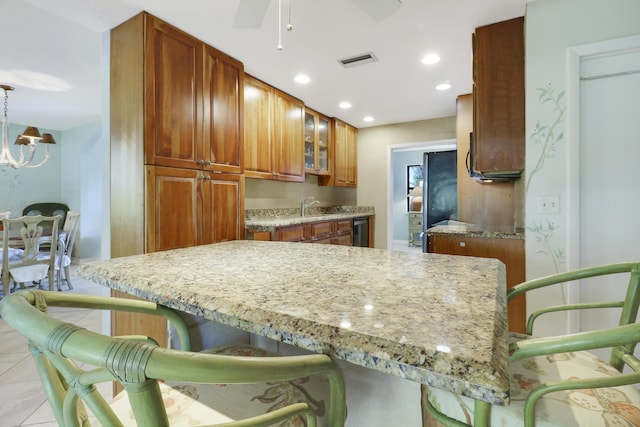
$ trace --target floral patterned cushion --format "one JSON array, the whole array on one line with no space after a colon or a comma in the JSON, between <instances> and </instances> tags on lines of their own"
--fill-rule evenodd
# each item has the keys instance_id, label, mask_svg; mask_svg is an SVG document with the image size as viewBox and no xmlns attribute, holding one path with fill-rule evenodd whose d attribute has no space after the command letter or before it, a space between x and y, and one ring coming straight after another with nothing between
<instances>
[{"instance_id":1,"label":"floral patterned cushion","mask_svg":"<svg viewBox=\"0 0 640 427\"><path fill-rule=\"evenodd\" d=\"M318 426L326 426L325 413L325 402L328 402L329 386L326 377L318 376L283 382L258 384L185 384L170 382L160 384L171 427L189 427L222 423L257 415L298 402L307 402L315 412L318 418ZM237 344L208 350L205 352L229 355L271 357L276 355L265 350L246 344ZM126 427L135 426L135 421L125 391L115 397L111 405ZM304 427L304 421L297 417L279 424L278 427Z\"/></svg>"},{"instance_id":2,"label":"floral patterned cushion","mask_svg":"<svg viewBox=\"0 0 640 427\"><path fill-rule=\"evenodd\" d=\"M535 410L537 427L560 426L564 427L579 426L640 426L640 393L636 387L631 385L610 388L573 390L548 393L538 400ZM541 384L562 380L621 375L618 371L589 352L580 351L523 359L510 364L511 385L511 404L507 406L493 406L491 412L491 426L523 426L524 401L531 390ZM472 425L474 403L471 399L430 387L428 395L431 403L444 414Z\"/></svg>"}]
</instances>

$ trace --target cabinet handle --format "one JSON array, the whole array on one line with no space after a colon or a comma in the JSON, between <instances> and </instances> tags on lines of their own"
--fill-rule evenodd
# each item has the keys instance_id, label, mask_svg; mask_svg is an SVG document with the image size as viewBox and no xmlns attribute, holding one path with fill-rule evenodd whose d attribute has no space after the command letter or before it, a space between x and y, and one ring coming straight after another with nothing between
<instances>
[{"instance_id":1,"label":"cabinet handle","mask_svg":"<svg viewBox=\"0 0 640 427\"><path fill-rule=\"evenodd\" d=\"M466 242L462 241L458 243L460 244L459 245L462 247L466 247Z\"/></svg>"},{"instance_id":2,"label":"cabinet handle","mask_svg":"<svg viewBox=\"0 0 640 427\"><path fill-rule=\"evenodd\" d=\"M212 164L212 162L211 161L207 161L203 163L207 166L213 165Z\"/></svg>"},{"instance_id":3,"label":"cabinet handle","mask_svg":"<svg viewBox=\"0 0 640 427\"><path fill-rule=\"evenodd\" d=\"M203 165L205 163L203 159L199 159L201 160L198 160L197 164L199 165Z\"/></svg>"}]
</instances>

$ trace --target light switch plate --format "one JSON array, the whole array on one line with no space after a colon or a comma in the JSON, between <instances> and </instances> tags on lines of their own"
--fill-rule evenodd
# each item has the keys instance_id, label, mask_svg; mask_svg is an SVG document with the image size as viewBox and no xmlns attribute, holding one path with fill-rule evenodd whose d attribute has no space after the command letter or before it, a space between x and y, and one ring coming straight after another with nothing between
<instances>
[{"instance_id":1,"label":"light switch plate","mask_svg":"<svg viewBox=\"0 0 640 427\"><path fill-rule=\"evenodd\" d=\"M537 213L542 214L559 214L560 212L559 199L559 195L550 195L548 196L538 196L537 201Z\"/></svg>"}]
</instances>

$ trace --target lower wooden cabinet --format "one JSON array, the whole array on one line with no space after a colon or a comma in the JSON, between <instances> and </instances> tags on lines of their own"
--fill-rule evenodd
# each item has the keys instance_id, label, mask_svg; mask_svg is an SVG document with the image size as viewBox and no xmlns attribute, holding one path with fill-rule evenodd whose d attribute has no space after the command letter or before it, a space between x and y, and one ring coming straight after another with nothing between
<instances>
[{"instance_id":1,"label":"lower wooden cabinet","mask_svg":"<svg viewBox=\"0 0 640 427\"><path fill-rule=\"evenodd\" d=\"M244 217L243 210L244 188L244 179L243 175L216 173L187 169L146 166L147 186L147 233L146 252L151 252L233 240L244 239Z\"/></svg>"},{"instance_id":2,"label":"lower wooden cabinet","mask_svg":"<svg viewBox=\"0 0 640 427\"><path fill-rule=\"evenodd\" d=\"M492 258L500 259L506 266L507 289L525 281L525 260L524 239L475 237L451 235L429 235L429 252L445 254ZM524 333L526 322L526 302L525 295L520 295L510 302L508 308L509 331Z\"/></svg>"},{"instance_id":3,"label":"lower wooden cabinet","mask_svg":"<svg viewBox=\"0 0 640 427\"><path fill-rule=\"evenodd\" d=\"M281 241L311 243L330 244L344 245L351 246L353 242L352 219L344 220L322 221L305 224L277 227L273 236L274 241ZM254 232L254 238L256 237Z\"/></svg>"}]
</instances>

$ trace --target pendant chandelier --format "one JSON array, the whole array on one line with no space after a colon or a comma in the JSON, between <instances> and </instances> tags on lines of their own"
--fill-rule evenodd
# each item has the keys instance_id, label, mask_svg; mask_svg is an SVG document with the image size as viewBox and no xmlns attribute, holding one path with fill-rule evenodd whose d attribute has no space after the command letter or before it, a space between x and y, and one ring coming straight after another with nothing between
<instances>
[{"instance_id":1,"label":"pendant chandelier","mask_svg":"<svg viewBox=\"0 0 640 427\"><path fill-rule=\"evenodd\" d=\"M34 168L44 165L49 159L49 145L46 145L45 157L41 162L33 164L36 150L36 142L44 144L54 144L56 143L53 137L50 133L45 133L41 135L38 129L32 126L27 127L23 133L16 138L15 145L20 145L20 154L17 161L13 156L10 150L8 141L9 137L9 129L7 112L8 110L8 92L15 89L7 85L0 85L0 87L4 92L4 109L2 133L2 147L0 153L0 166L10 166L15 169L22 168ZM25 146L28 147L28 153L24 152Z\"/></svg>"}]
</instances>

